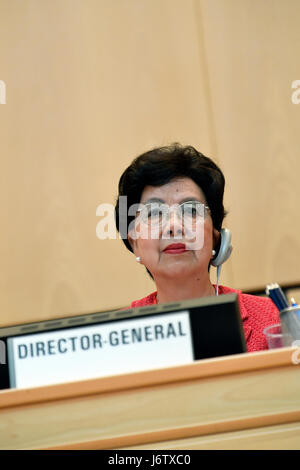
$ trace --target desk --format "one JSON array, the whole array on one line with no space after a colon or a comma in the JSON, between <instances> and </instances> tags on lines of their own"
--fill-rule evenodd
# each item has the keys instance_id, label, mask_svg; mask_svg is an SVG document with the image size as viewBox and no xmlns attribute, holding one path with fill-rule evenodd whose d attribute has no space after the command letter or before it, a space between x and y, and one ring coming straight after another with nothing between
<instances>
[{"instance_id":1,"label":"desk","mask_svg":"<svg viewBox=\"0 0 300 470\"><path fill-rule=\"evenodd\" d=\"M63 384L20 390L5 390L0 392L0 449L203 449L300 449L300 365L293 364L291 359L294 347L236 355L198 361L189 365Z\"/></svg>"}]
</instances>

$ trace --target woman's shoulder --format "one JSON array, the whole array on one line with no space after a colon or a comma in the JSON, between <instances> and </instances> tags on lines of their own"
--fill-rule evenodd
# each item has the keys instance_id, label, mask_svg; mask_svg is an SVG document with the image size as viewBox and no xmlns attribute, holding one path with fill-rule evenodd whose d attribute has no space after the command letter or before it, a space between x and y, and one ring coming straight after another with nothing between
<instances>
[{"instance_id":1,"label":"woman's shoulder","mask_svg":"<svg viewBox=\"0 0 300 470\"><path fill-rule=\"evenodd\" d=\"M157 304L157 291L154 292L143 298L138 300L132 301L130 305L130 308L141 307L149 305L153 305Z\"/></svg>"},{"instance_id":2,"label":"woman's shoulder","mask_svg":"<svg viewBox=\"0 0 300 470\"><path fill-rule=\"evenodd\" d=\"M244 319L249 316L253 318L259 317L260 319L267 318L275 323L279 321L279 317L277 308L269 298L247 294L243 294L241 290L235 289L220 285L219 288L219 294L222 295L226 294L235 293L238 295L242 318ZM157 304L157 291L155 291L143 298L136 300L132 301L129 308L141 307L151 305Z\"/></svg>"},{"instance_id":3,"label":"woman's shoulder","mask_svg":"<svg viewBox=\"0 0 300 470\"><path fill-rule=\"evenodd\" d=\"M242 291L221 286L220 293L224 294L237 293L238 297L241 316L243 324L248 353L249 352L268 349L268 347L264 333L264 329L268 326L280 323L279 311L270 298L242 293Z\"/></svg>"},{"instance_id":4,"label":"woman's shoulder","mask_svg":"<svg viewBox=\"0 0 300 470\"><path fill-rule=\"evenodd\" d=\"M248 294L243 293L241 290L234 289L223 286L220 286L220 293L222 294L237 293L239 300L242 312L241 312L243 317L245 314L256 317L258 316L261 317L266 316L274 320L279 321L279 314L278 310L272 301L272 300L267 297L260 296Z\"/></svg>"}]
</instances>

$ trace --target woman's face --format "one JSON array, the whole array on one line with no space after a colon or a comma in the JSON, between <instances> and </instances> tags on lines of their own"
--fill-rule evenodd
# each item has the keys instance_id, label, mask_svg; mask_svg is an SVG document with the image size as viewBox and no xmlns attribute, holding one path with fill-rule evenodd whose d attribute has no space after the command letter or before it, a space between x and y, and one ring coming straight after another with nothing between
<instances>
[{"instance_id":1,"label":"woman's face","mask_svg":"<svg viewBox=\"0 0 300 470\"><path fill-rule=\"evenodd\" d=\"M154 279L163 278L173 278L185 276L207 276L209 263L212 257L212 252L214 241L218 233L213 227L212 219L208 210L205 218L200 217L200 222L194 227L197 232L197 243L191 236L190 225L186 225L176 212L171 210L168 222L151 228L138 217L136 224L136 235L131 237L129 232L129 239L135 255L141 257L141 264L145 265L151 273ZM189 178L184 177L179 179L175 179L164 185L158 187L152 186L146 186L142 192L140 205L160 202L174 207L187 201L197 201L207 205L204 194L197 184Z\"/></svg>"}]
</instances>

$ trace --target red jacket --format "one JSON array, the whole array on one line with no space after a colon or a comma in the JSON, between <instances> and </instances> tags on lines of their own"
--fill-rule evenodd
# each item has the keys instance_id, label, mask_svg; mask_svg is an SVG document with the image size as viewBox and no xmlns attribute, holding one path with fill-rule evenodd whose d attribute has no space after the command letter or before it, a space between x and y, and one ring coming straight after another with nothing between
<instances>
[{"instance_id":1,"label":"red jacket","mask_svg":"<svg viewBox=\"0 0 300 470\"><path fill-rule=\"evenodd\" d=\"M263 333L264 328L273 324L280 323L279 314L278 310L271 300L268 298L244 294L239 290L232 289L224 286L219 286L219 295L233 293L237 293L238 295L240 309L248 352L268 349L266 339ZM131 308L157 304L157 292L154 292L146 297L132 302L130 306Z\"/></svg>"}]
</instances>

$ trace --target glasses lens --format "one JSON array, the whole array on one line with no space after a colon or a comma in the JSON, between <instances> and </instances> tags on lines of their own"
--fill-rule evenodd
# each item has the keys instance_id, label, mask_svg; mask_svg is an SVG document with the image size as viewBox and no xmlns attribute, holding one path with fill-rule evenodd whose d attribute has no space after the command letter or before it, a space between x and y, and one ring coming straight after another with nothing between
<instances>
[{"instance_id":1,"label":"glasses lens","mask_svg":"<svg viewBox=\"0 0 300 470\"><path fill-rule=\"evenodd\" d=\"M142 212L142 218L144 223L154 226L162 224L165 217L166 209L165 210L165 205L160 203L150 203L152 204L147 204L143 207Z\"/></svg>"},{"instance_id":2,"label":"glasses lens","mask_svg":"<svg viewBox=\"0 0 300 470\"><path fill-rule=\"evenodd\" d=\"M159 202L157 203L150 203L143 206L140 213L143 223L148 224L146 225L156 226L164 224L168 219L170 210L168 205ZM187 225L194 225L205 218L205 207L203 203L196 201L188 201L176 207L177 215L180 218L181 222ZM175 209L172 205L171 211Z\"/></svg>"},{"instance_id":3,"label":"glasses lens","mask_svg":"<svg viewBox=\"0 0 300 470\"><path fill-rule=\"evenodd\" d=\"M181 210L181 216L182 216L185 223L194 224L204 218L204 204L201 203L196 201L189 201L191 202L186 202L182 204L179 206Z\"/></svg>"}]
</instances>

